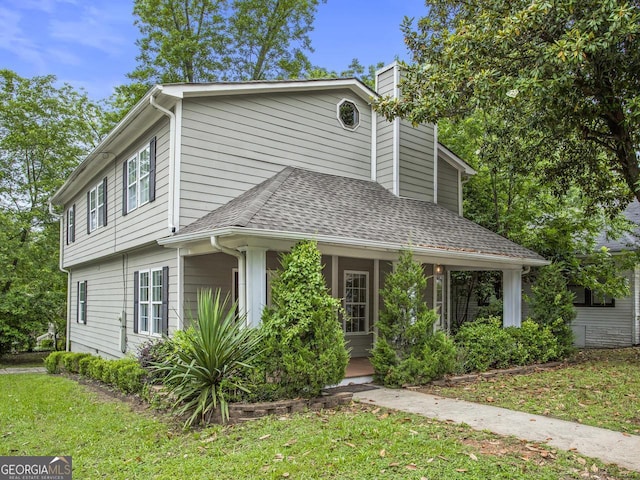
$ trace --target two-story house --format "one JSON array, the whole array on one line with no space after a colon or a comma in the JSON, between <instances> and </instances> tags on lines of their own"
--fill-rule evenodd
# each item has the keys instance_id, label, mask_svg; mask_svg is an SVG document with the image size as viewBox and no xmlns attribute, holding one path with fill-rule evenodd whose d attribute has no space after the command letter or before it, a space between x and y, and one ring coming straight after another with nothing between
<instances>
[{"instance_id":1,"label":"two-story house","mask_svg":"<svg viewBox=\"0 0 640 480\"><path fill-rule=\"evenodd\" d=\"M519 325L521 314L521 274L524 267L546 264L540 256L462 218L462 181L475 171L438 142L436 125L414 127L402 120L387 121L373 111L370 100L378 95L398 95L399 67L393 64L378 71L375 93L357 79L342 79L155 85L80 165L51 200L64 208L60 265L68 274L68 348L117 358L148 339L183 328L200 288L220 289L236 298L250 325L258 325L263 306L269 302L271 273L279 267L278 255L301 239L315 239L323 255L325 279L332 295L343 300L347 316L341 320L354 357L366 356L371 348L381 302L379 292L401 249L411 248L430 278L424 298L440 313L439 327L447 329L449 270L488 269L503 271L505 325Z\"/></svg>"}]
</instances>

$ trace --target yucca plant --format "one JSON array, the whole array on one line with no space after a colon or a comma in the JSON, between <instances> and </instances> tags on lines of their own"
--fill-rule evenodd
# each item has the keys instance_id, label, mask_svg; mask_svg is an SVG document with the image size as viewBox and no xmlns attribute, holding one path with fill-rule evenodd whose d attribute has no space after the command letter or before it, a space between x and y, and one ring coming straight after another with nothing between
<instances>
[{"instance_id":1,"label":"yucca plant","mask_svg":"<svg viewBox=\"0 0 640 480\"><path fill-rule=\"evenodd\" d=\"M175 399L173 409L180 415L189 414L184 426L188 428L197 420L203 421L219 407L223 423L229 419L229 413L226 392L231 389L247 390L240 379L244 377L241 373L251 368L250 363L259 352L261 344L261 335L257 329L248 328L245 324L244 319L237 314L237 305L229 305L228 295L222 302L219 289L214 295L211 290L198 291L196 328L189 333L186 339L182 339L176 353L157 366L158 370L167 374L164 383L170 393Z\"/></svg>"}]
</instances>

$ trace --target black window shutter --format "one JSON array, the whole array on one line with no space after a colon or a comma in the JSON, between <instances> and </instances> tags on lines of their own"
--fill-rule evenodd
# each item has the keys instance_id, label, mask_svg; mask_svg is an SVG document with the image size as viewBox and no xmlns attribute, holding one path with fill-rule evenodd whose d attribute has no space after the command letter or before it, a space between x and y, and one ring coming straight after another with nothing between
<instances>
[{"instance_id":1,"label":"black window shutter","mask_svg":"<svg viewBox=\"0 0 640 480\"><path fill-rule=\"evenodd\" d=\"M128 162L126 159L123 163L123 183L122 206L122 216L127 215L128 211L128 204L127 206L128 198Z\"/></svg>"},{"instance_id":2,"label":"black window shutter","mask_svg":"<svg viewBox=\"0 0 640 480\"><path fill-rule=\"evenodd\" d=\"M82 282L77 282L77 309L76 322L79 323L80 321L80 283Z\"/></svg>"},{"instance_id":3,"label":"black window shutter","mask_svg":"<svg viewBox=\"0 0 640 480\"><path fill-rule=\"evenodd\" d=\"M139 329L139 272L135 270L134 275L134 286L133 284L134 292L134 306L133 325L133 329L134 333L138 333Z\"/></svg>"},{"instance_id":4,"label":"black window shutter","mask_svg":"<svg viewBox=\"0 0 640 480\"><path fill-rule=\"evenodd\" d=\"M87 192L87 234L90 234L91 232L90 226L91 228L90 221L91 214L90 209L90 192L91 191Z\"/></svg>"},{"instance_id":5,"label":"black window shutter","mask_svg":"<svg viewBox=\"0 0 640 480\"><path fill-rule=\"evenodd\" d=\"M103 226L107 226L108 211L107 204L107 178L106 176L103 180L102 184L103 192Z\"/></svg>"},{"instance_id":6,"label":"black window shutter","mask_svg":"<svg viewBox=\"0 0 640 480\"><path fill-rule=\"evenodd\" d=\"M152 202L155 200L156 192L156 137L153 137L150 142L150 162L149 169L150 167L149 176L149 201Z\"/></svg>"},{"instance_id":7,"label":"black window shutter","mask_svg":"<svg viewBox=\"0 0 640 480\"><path fill-rule=\"evenodd\" d=\"M162 303L161 312L162 334L167 337L169 332L168 329L169 305L169 267L165 266L162 270Z\"/></svg>"},{"instance_id":8,"label":"black window shutter","mask_svg":"<svg viewBox=\"0 0 640 480\"><path fill-rule=\"evenodd\" d=\"M83 306L84 316L84 323L86 324L88 321L87 309L88 301L87 281L84 281L84 302Z\"/></svg>"},{"instance_id":9,"label":"black window shutter","mask_svg":"<svg viewBox=\"0 0 640 480\"><path fill-rule=\"evenodd\" d=\"M75 203L74 203L71 208L71 214L73 218L73 223L72 225L69 233L71 238L68 240L72 243L75 242L75 237L76 221L76 207Z\"/></svg>"}]
</instances>

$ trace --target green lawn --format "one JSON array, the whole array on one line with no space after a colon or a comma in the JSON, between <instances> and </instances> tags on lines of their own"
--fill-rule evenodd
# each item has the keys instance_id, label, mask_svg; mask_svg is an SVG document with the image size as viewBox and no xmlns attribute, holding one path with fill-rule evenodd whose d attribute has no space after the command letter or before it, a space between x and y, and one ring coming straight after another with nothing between
<instances>
[{"instance_id":1,"label":"green lawn","mask_svg":"<svg viewBox=\"0 0 640 480\"><path fill-rule=\"evenodd\" d=\"M136 411L129 404L100 396L72 380L61 376L30 375L0 375L0 455L73 455L74 479L108 479L293 478L309 479L318 478L500 479L640 478L640 474L621 471L575 454L473 431L468 428L358 404L337 412L309 413L278 418L269 418L238 426L224 428L217 426L185 433L168 417L152 410Z\"/></svg>"},{"instance_id":2,"label":"green lawn","mask_svg":"<svg viewBox=\"0 0 640 480\"><path fill-rule=\"evenodd\" d=\"M577 355L574 363L553 370L513 376L504 375L470 384L453 387L428 387L425 391L448 397L458 398L532 413L545 415L633 434L640 434L640 347L622 349L582 351Z\"/></svg>"}]
</instances>

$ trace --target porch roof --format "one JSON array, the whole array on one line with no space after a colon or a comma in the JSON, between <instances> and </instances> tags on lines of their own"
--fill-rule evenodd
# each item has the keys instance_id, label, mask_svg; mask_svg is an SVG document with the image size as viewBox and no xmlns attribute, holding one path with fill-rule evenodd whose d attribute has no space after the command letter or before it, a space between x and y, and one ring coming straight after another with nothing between
<instances>
[{"instance_id":1,"label":"porch roof","mask_svg":"<svg viewBox=\"0 0 640 480\"><path fill-rule=\"evenodd\" d=\"M287 166L282 171L221 207L193 222L171 238L162 240L161 244L170 245L205 238L217 231L231 228L235 230L284 232L304 235L308 238L332 238L353 244L354 239L361 240L363 245L370 243L393 245L402 248L428 249L446 254L498 257L515 264L528 265L541 265L547 263L541 256L486 229L438 205L428 202L395 196L377 182L319 173Z\"/></svg>"}]
</instances>

